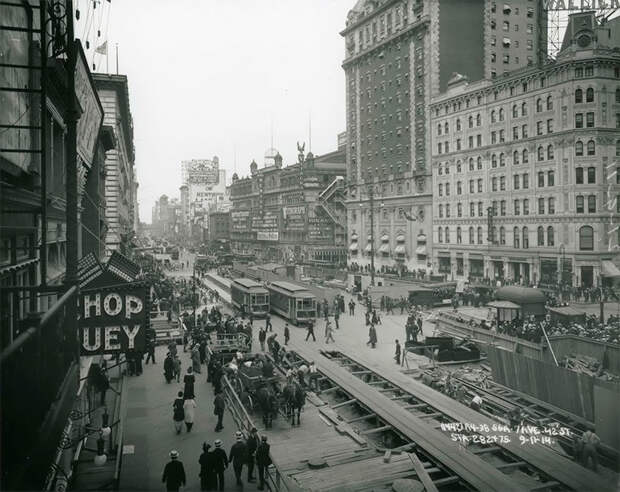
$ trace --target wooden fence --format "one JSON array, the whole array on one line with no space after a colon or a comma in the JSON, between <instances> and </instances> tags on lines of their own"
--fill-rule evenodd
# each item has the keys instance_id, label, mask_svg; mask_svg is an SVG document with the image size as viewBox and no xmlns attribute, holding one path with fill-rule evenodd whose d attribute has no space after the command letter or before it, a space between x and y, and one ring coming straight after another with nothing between
<instances>
[{"instance_id":1,"label":"wooden fence","mask_svg":"<svg viewBox=\"0 0 620 492\"><path fill-rule=\"evenodd\" d=\"M563 335L559 336L550 337L550 343L558 360L569 354L579 354L592 357L603 362L603 367L612 373L620 375L620 345L610 343L602 342L573 335ZM548 362L553 362L551 354L545 354L544 360Z\"/></svg>"}]
</instances>

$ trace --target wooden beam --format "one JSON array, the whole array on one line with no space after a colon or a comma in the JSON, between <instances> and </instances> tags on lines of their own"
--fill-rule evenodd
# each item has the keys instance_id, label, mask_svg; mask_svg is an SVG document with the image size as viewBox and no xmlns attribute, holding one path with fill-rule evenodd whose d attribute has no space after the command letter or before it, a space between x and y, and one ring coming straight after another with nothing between
<instances>
[{"instance_id":1,"label":"wooden beam","mask_svg":"<svg viewBox=\"0 0 620 492\"><path fill-rule=\"evenodd\" d=\"M370 413L370 414L363 416L354 418L346 421L346 423L350 424L356 422L370 419L376 417L376 414L374 413Z\"/></svg>"},{"instance_id":2,"label":"wooden beam","mask_svg":"<svg viewBox=\"0 0 620 492\"><path fill-rule=\"evenodd\" d=\"M386 430L392 429L392 425L386 425L379 427L362 431L361 430L360 435L366 435L385 431Z\"/></svg>"},{"instance_id":3,"label":"wooden beam","mask_svg":"<svg viewBox=\"0 0 620 492\"><path fill-rule=\"evenodd\" d=\"M527 463L523 461L519 461L515 462L497 465L496 468L503 470L515 468L519 468L522 466L526 465Z\"/></svg>"},{"instance_id":4,"label":"wooden beam","mask_svg":"<svg viewBox=\"0 0 620 492\"><path fill-rule=\"evenodd\" d=\"M405 394L407 395L402 395L389 398L392 400L400 400L409 398L413 398L413 396L409 394Z\"/></svg>"},{"instance_id":5,"label":"wooden beam","mask_svg":"<svg viewBox=\"0 0 620 492\"><path fill-rule=\"evenodd\" d=\"M433 418L439 416L444 415L443 413L439 412L433 412L435 413L425 414L421 414L417 416L420 418Z\"/></svg>"},{"instance_id":6,"label":"wooden beam","mask_svg":"<svg viewBox=\"0 0 620 492\"><path fill-rule=\"evenodd\" d=\"M472 450L473 453L479 455L477 454L482 454L492 452L500 451L501 449L500 447L496 446L492 446L490 447L482 448L480 449Z\"/></svg>"},{"instance_id":7,"label":"wooden beam","mask_svg":"<svg viewBox=\"0 0 620 492\"><path fill-rule=\"evenodd\" d=\"M330 393L339 389L341 388L338 386L334 386L327 389L321 391L321 393L325 394L326 393Z\"/></svg>"},{"instance_id":8,"label":"wooden beam","mask_svg":"<svg viewBox=\"0 0 620 492\"><path fill-rule=\"evenodd\" d=\"M393 391L392 392L400 391L399 388L392 387L388 388L385 388L377 390L382 393L387 392Z\"/></svg>"},{"instance_id":9,"label":"wooden beam","mask_svg":"<svg viewBox=\"0 0 620 492\"><path fill-rule=\"evenodd\" d=\"M339 408L343 406L344 406L357 402L357 399L352 399L345 401L331 406L330 408L333 409Z\"/></svg>"},{"instance_id":10,"label":"wooden beam","mask_svg":"<svg viewBox=\"0 0 620 492\"><path fill-rule=\"evenodd\" d=\"M363 370L359 371L352 371L351 374L354 375L370 374L374 372L373 371L367 370Z\"/></svg>"},{"instance_id":11,"label":"wooden beam","mask_svg":"<svg viewBox=\"0 0 620 492\"><path fill-rule=\"evenodd\" d=\"M402 408L404 408L407 410L408 410L427 407L429 405L426 403L420 403L416 404L408 405L404 407Z\"/></svg>"},{"instance_id":12,"label":"wooden beam","mask_svg":"<svg viewBox=\"0 0 620 492\"><path fill-rule=\"evenodd\" d=\"M428 473L415 453L416 452L412 452L407 454L408 455L413 465L417 475L420 480L424 486L427 492L438 492L437 488L430 477Z\"/></svg>"}]
</instances>

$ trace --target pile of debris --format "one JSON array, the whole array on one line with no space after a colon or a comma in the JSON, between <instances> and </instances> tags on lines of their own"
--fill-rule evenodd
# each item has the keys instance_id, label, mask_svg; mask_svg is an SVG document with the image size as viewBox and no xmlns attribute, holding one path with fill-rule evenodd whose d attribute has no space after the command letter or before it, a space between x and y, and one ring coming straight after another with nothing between
<instances>
[{"instance_id":1,"label":"pile of debris","mask_svg":"<svg viewBox=\"0 0 620 492\"><path fill-rule=\"evenodd\" d=\"M594 377L596 377L606 381L620 381L620 376L616 375L605 370L601 361L593 357L577 354L568 354L559 364L560 366Z\"/></svg>"}]
</instances>

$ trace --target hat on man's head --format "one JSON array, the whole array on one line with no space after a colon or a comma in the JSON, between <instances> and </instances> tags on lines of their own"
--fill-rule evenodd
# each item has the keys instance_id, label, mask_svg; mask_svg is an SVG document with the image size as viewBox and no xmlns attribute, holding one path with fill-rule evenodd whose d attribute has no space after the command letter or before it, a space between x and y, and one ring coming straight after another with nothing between
<instances>
[{"instance_id":1,"label":"hat on man's head","mask_svg":"<svg viewBox=\"0 0 620 492\"><path fill-rule=\"evenodd\" d=\"M239 431L237 431L236 434L236 438L238 441L243 439L243 434Z\"/></svg>"},{"instance_id":2,"label":"hat on man's head","mask_svg":"<svg viewBox=\"0 0 620 492\"><path fill-rule=\"evenodd\" d=\"M170 458L173 459L177 459L179 454L178 451L174 450L171 450L170 453Z\"/></svg>"},{"instance_id":3,"label":"hat on man's head","mask_svg":"<svg viewBox=\"0 0 620 492\"><path fill-rule=\"evenodd\" d=\"M218 448L222 446L222 441L219 439L217 439L214 444L215 444L215 447Z\"/></svg>"},{"instance_id":4,"label":"hat on man's head","mask_svg":"<svg viewBox=\"0 0 620 492\"><path fill-rule=\"evenodd\" d=\"M262 441L267 441L267 437L266 435L262 435L261 438Z\"/></svg>"},{"instance_id":5,"label":"hat on man's head","mask_svg":"<svg viewBox=\"0 0 620 492\"><path fill-rule=\"evenodd\" d=\"M255 433L257 432L257 428L253 427L252 426L251 433Z\"/></svg>"}]
</instances>

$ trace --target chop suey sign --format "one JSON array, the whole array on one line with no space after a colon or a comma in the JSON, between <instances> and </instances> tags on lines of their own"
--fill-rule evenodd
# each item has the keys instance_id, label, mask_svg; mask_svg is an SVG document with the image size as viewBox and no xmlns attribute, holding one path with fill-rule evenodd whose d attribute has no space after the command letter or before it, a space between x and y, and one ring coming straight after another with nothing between
<instances>
[{"instance_id":1,"label":"chop suey sign","mask_svg":"<svg viewBox=\"0 0 620 492\"><path fill-rule=\"evenodd\" d=\"M99 289L95 291L85 291L80 295L80 329L81 355L88 355L106 353L114 354L131 350L144 351L146 342L146 324L148 320L146 310L146 288L142 286L133 288L125 288L121 290L107 289Z\"/></svg>"}]
</instances>

